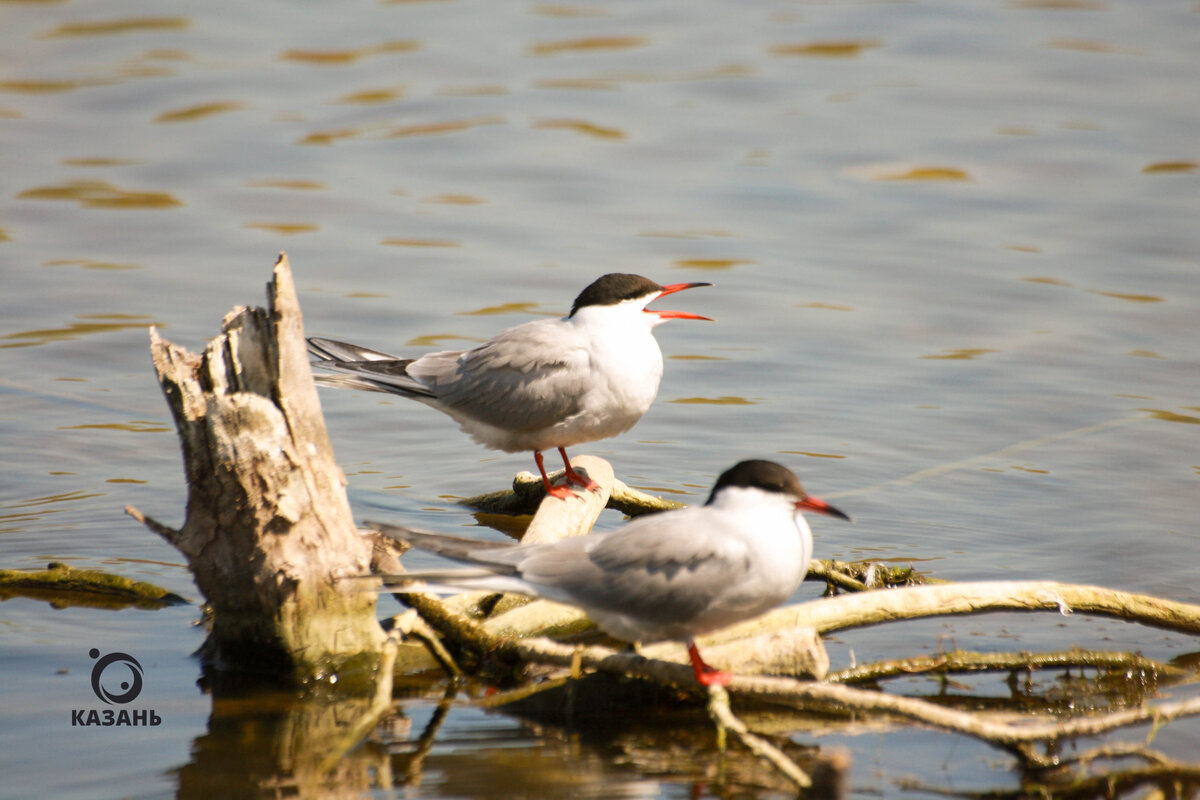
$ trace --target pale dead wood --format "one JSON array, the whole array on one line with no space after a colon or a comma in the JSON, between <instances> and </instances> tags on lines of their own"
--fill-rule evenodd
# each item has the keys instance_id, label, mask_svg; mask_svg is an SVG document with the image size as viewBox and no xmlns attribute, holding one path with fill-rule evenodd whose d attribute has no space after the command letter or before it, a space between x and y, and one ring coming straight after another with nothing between
<instances>
[{"instance_id":1,"label":"pale dead wood","mask_svg":"<svg viewBox=\"0 0 1200 800\"><path fill-rule=\"evenodd\" d=\"M309 367L298 300L286 256L281 254L268 289L268 308L239 308L225 316L222 332L197 356L151 332L151 348L156 371L181 439L188 490L187 514L182 528L172 528L130 509L132 514L182 552L212 611L212 627L204 651L210 663L229 669L265 672L298 680L353 667L371 668L378 660L385 636L374 616L375 600L371 593L346 591L338 579L368 571L373 544L357 532L325 427Z\"/></svg>"},{"instance_id":2,"label":"pale dead wood","mask_svg":"<svg viewBox=\"0 0 1200 800\"><path fill-rule=\"evenodd\" d=\"M533 514L539 511L545 493L540 477L524 470L514 477L512 488L483 494L463 499L461 504L481 511L512 515ZM629 516L635 516L683 507L682 503L647 494L631 487L618 479L613 479L606 502L606 507L615 509ZM563 474L562 470L549 474L552 483L557 483Z\"/></svg>"},{"instance_id":3,"label":"pale dead wood","mask_svg":"<svg viewBox=\"0 0 1200 800\"><path fill-rule=\"evenodd\" d=\"M982 653L954 651L934 655L877 662L843 669L825 676L828 681L836 683L860 683L877 681L893 677L930 673L944 674L949 673L985 671L1011 671L1056 668L1088 667L1096 669L1117 670L1148 674L1156 678L1183 678L1188 672L1175 666L1129 653L1073 649L1046 653L1023 652L1019 653Z\"/></svg>"}]
</instances>

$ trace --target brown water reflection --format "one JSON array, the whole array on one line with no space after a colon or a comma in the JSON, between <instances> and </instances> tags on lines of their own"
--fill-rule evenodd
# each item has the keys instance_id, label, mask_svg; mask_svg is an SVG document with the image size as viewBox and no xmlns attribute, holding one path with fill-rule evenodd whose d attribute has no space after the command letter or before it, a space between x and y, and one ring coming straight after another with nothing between
<instances>
[{"instance_id":1,"label":"brown water reflection","mask_svg":"<svg viewBox=\"0 0 1200 800\"><path fill-rule=\"evenodd\" d=\"M190 27L190 19L183 17L142 17L94 22L80 22L64 23L44 34L44 38L104 36L118 34L142 32L182 31Z\"/></svg>"},{"instance_id":2,"label":"brown water reflection","mask_svg":"<svg viewBox=\"0 0 1200 800\"><path fill-rule=\"evenodd\" d=\"M0 336L0 349L39 346L54 342L67 341L94 334L102 334L131 329L144 330L151 325L165 327L164 323L159 322L148 316L119 314L80 314L77 318L86 321L71 323L64 327L21 331Z\"/></svg>"},{"instance_id":3,"label":"brown water reflection","mask_svg":"<svg viewBox=\"0 0 1200 800\"><path fill-rule=\"evenodd\" d=\"M286 50L278 56L281 60L292 61L319 66L341 66L353 63L367 57L400 53L411 53L421 48L421 42L414 40L396 40L393 41L346 50L308 50L294 49Z\"/></svg>"},{"instance_id":4,"label":"brown water reflection","mask_svg":"<svg viewBox=\"0 0 1200 800\"><path fill-rule=\"evenodd\" d=\"M543 56L574 52L599 51L615 51L632 49L646 46L649 42L646 38L639 36L597 36L540 42L529 45L527 49L531 54Z\"/></svg>"},{"instance_id":5,"label":"brown water reflection","mask_svg":"<svg viewBox=\"0 0 1200 800\"><path fill-rule=\"evenodd\" d=\"M159 210L180 206L184 204L168 192L129 190L117 187L105 181L91 180L74 180L55 185L40 186L25 190L16 195L20 199L70 201L92 208L125 210L136 209Z\"/></svg>"},{"instance_id":6,"label":"brown water reflection","mask_svg":"<svg viewBox=\"0 0 1200 800\"><path fill-rule=\"evenodd\" d=\"M155 123L167 123L188 122L206 118L212 116L244 109L246 104L235 101L216 101L162 112L153 119Z\"/></svg>"}]
</instances>

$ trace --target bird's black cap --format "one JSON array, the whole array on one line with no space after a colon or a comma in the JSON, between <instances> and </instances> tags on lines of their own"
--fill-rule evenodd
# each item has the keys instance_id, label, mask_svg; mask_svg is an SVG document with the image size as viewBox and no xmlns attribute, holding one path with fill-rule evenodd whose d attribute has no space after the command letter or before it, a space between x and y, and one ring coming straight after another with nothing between
<instances>
[{"instance_id":1,"label":"bird's black cap","mask_svg":"<svg viewBox=\"0 0 1200 800\"><path fill-rule=\"evenodd\" d=\"M809 496L794 473L777 463L765 460L747 460L739 463L722 473L715 484L706 504L712 503L719 492L724 488L735 487L755 488L766 492L775 493L793 498L798 508L825 514L849 521L851 519L845 513L823 501Z\"/></svg>"},{"instance_id":2,"label":"bird's black cap","mask_svg":"<svg viewBox=\"0 0 1200 800\"><path fill-rule=\"evenodd\" d=\"M765 491L793 496L799 499L807 496L798 478L790 470L775 462L764 460L747 460L738 463L721 474L714 486L708 501L710 503L721 489L729 487L738 487L755 488Z\"/></svg>"},{"instance_id":3,"label":"bird's black cap","mask_svg":"<svg viewBox=\"0 0 1200 800\"><path fill-rule=\"evenodd\" d=\"M575 300L569 316L573 316L579 309L588 306L600 306L615 305L624 301L644 297L653 293L662 291L664 287L647 278L635 274L619 273L610 273L597 278L580 293Z\"/></svg>"}]
</instances>

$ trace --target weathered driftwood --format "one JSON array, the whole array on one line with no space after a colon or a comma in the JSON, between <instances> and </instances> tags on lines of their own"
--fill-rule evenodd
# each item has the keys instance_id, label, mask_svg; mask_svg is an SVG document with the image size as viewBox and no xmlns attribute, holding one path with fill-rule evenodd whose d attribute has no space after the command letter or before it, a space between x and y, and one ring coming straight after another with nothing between
<instances>
[{"instance_id":1,"label":"weathered driftwood","mask_svg":"<svg viewBox=\"0 0 1200 800\"><path fill-rule=\"evenodd\" d=\"M300 310L286 256L281 253L268 288L268 308L237 308L224 319L222 334L210 342L202 355L195 355L151 332L152 359L181 438L188 489L187 518L177 530L127 509L182 552L212 611L212 626L204 651L209 663L232 670L260 672L300 680L377 664L385 637L375 615L375 597L369 592L348 591L339 578L369 571L374 543L357 532L325 427L307 357Z\"/></svg>"},{"instance_id":2,"label":"weathered driftwood","mask_svg":"<svg viewBox=\"0 0 1200 800\"><path fill-rule=\"evenodd\" d=\"M890 715L977 738L1014 751L1031 744L1057 741L1080 736L1092 736L1146 722L1164 723L1174 719L1200 714L1200 698L1157 703L1090 716L1061 720L1040 718L1006 719L993 715L956 710L929 701L825 682L766 676L736 675L726 689L732 697L836 714L860 713ZM573 662L587 669L637 677L689 689L688 668L684 665L652 660L598 646L575 648L538 637L514 642L515 655L534 661L568 668ZM1044 760L1034 752L1020 752L1033 762ZM692 681L689 687L698 692L701 688Z\"/></svg>"},{"instance_id":3,"label":"weathered driftwood","mask_svg":"<svg viewBox=\"0 0 1200 800\"><path fill-rule=\"evenodd\" d=\"M1161 679L1180 680L1191 673L1167 663L1156 661L1137 654L1106 651L1072 649L1054 652L988 653L952 651L930 656L921 656L860 665L843 669L826 676L826 680L836 683L857 684L879 682L890 678L926 674L944 674L989 671L1003 671L1012 672L1051 668L1091 668L1097 670L1118 670L1130 676L1141 675L1143 680L1156 682Z\"/></svg>"},{"instance_id":4,"label":"weathered driftwood","mask_svg":"<svg viewBox=\"0 0 1200 800\"><path fill-rule=\"evenodd\" d=\"M45 570L34 571L20 570L0 570L0 599L18 595L49 602L56 607L79 606L116 609L131 606L144 609L155 609L187 603L186 599L155 585L102 571L77 569L61 562L50 562Z\"/></svg>"}]
</instances>

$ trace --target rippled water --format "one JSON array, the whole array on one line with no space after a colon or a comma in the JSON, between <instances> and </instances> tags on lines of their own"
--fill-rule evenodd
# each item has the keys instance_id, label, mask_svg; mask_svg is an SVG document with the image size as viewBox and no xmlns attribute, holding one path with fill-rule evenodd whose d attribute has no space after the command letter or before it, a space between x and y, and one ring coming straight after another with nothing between
<instances>
[{"instance_id":1,"label":"rippled water","mask_svg":"<svg viewBox=\"0 0 1200 800\"><path fill-rule=\"evenodd\" d=\"M817 521L818 555L913 562L945 579L1054 578L1194 599L1200 467L1198 356L1200 220L1200 15L1194 2L1064 0L963 3L289 3L9 2L0 4L0 459L0 567L36 568L51 558L147 579L197 598L180 556L121 514L127 503L168 521L181 520L185 494L174 432L148 360L146 326L198 349L234 304L259 304L277 250L289 252L310 332L404 353L466 345L533 316L565 313L577 290L604 271L634 271L664 282L711 280L716 288L679 294L671 305L715 317L716 323L676 322L658 330L668 363L658 403L632 433L585 448L612 461L624 481L695 502L722 468L749 454L775 457L856 517L852 527ZM206 735L207 698L194 690L195 610L103 612L8 599L0 620L2 794L86 797L183 795L178 776ZM448 421L414 403L343 392L322 399L356 512L447 529L476 523L449 499L498 488L532 460L478 449ZM413 795L505 796L485 770L500 749L522 747L529 776L572 757L588 763L586 792L679 796L699 785L694 775L620 761L612 741L582 754L510 718L452 710L449 730L474 730ZM830 643L835 661L938 649L940 636L983 650L1101 643L1166 659L1196 649L1191 641L1112 622L995 617L853 632ZM855 792L898 796L914 770L923 785L1012 787L1005 762L949 736L867 734L800 738L852 750ZM123 648L143 660L168 725L153 732L70 729L65 712L83 701L91 646ZM1159 736L1176 755L1195 755L1197 726L1181 724ZM530 779L533 794L562 786Z\"/></svg>"}]
</instances>

